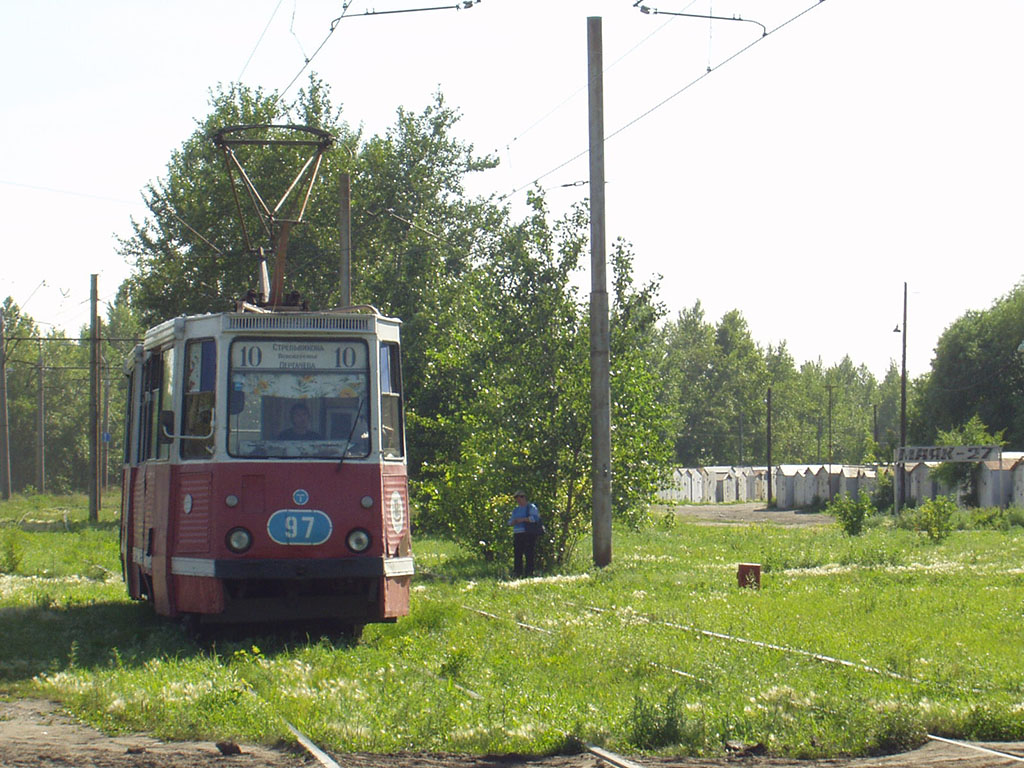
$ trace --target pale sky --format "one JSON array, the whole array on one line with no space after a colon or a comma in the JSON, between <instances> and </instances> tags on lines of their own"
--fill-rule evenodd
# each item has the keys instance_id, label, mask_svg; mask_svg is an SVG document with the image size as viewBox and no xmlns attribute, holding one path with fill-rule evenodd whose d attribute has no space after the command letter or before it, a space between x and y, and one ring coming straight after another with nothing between
<instances>
[{"instance_id":1,"label":"pale sky","mask_svg":"<svg viewBox=\"0 0 1024 768\"><path fill-rule=\"evenodd\" d=\"M556 212L588 195L587 178L586 17L603 18L608 243L620 236L634 244L636 278L663 275L661 296L673 314L700 299L711 322L734 307L742 311L760 345L786 342L797 363L820 358L828 365L848 354L880 376L900 355L903 281L909 282L908 369L915 376L927 371L940 332L968 309L985 309L1021 280L1020 220L1024 202L1024 112L1019 81L1024 68L1024 3L1008 0L971 3L863 0L644 0L655 10L755 19L771 32L764 38L757 24L640 13L631 0L483 0L469 9L366 16L363 12L427 7L444 1L354 0L333 34L327 35L343 4L324 0L93 0L0 0L0 61L5 83L0 130L0 206L4 236L0 288L39 321L75 332L88 316L89 275L98 272L101 298L110 300L130 269L115 252L115 237L130 235L129 218L144 216L139 193L146 183L163 175L169 158L208 111L208 90L237 79L272 90L286 88L312 55L311 69L327 81L348 122L373 134L392 124L397 106L420 111L438 88L463 115L457 135L501 159L500 167L472 181L473 194L509 195L514 211L521 213L525 187L538 178Z\"/></svg>"}]
</instances>

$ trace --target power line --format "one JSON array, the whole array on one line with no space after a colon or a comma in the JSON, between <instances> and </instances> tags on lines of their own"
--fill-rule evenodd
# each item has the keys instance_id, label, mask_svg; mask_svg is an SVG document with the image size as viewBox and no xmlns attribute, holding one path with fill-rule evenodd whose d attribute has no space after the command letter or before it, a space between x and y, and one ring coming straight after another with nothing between
<instances>
[{"instance_id":1,"label":"power line","mask_svg":"<svg viewBox=\"0 0 1024 768\"><path fill-rule=\"evenodd\" d=\"M506 149L546 120L550 116L558 111L582 92L586 91L588 85L584 84L571 93L547 112L528 126L506 144ZM640 40L618 58L606 67L602 72L608 72L673 22L675 19L670 19ZM698 1L692 0L685 8L689 8Z\"/></svg>"},{"instance_id":2,"label":"power line","mask_svg":"<svg viewBox=\"0 0 1024 768\"><path fill-rule=\"evenodd\" d=\"M426 12L444 10L457 10L469 9L478 4L482 0L461 0L453 5L435 6L400 9L384 11L369 10L347 17L351 18L386 15ZM342 19L346 17L347 12L352 0L347 0L343 3L341 15L332 20L328 33L312 55L305 58L304 64L284 89L277 95L277 100L281 99L290 89L323 48L335 31Z\"/></svg>"},{"instance_id":3,"label":"power line","mask_svg":"<svg viewBox=\"0 0 1024 768\"><path fill-rule=\"evenodd\" d=\"M745 46L741 48L713 67L709 67L705 72L653 106L606 136L605 141L609 140L628 129L689 89L716 71L737 58L778 31L792 23L822 4L826 0L818 0L815 4L810 6ZM499 197L499 202L509 198L586 155L589 150L583 150L530 181Z\"/></svg>"},{"instance_id":4,"label":"power line","mask_svg":"<svg viewBox=\"0 0 1024 768\"><path fill-rule=\"evenodd\" d=\"M324 46L333 34L341 20L346 14L351 3L351 0L345 0L342 6L342 14L332 21L327 34L324 39L310 57L304 57L304 64L284 89L280 93L277 98L278 101L284 96L295 82L301 75Z\"/></svg>"},{"instance_id":5,"label":"power line","mask_svg":"<svg viewBox=\"0 0 1024 768\"><path fill-rule=\"evenodd\" d=\"M29 336L7 336L6 339L12 341L62 342L69 343L78 343L91 341L91 337L51 337ZM133 337L113 337L101 336L99 341L120 342L141 342L143 338Z\"/></svg>"},{"instance_id":6,"label":"power line","mask_svg":"<svg viewBox=\"0 0 1024 768\"><path fill-rule=\"evenodd\" d=\"M121 199L69 190L0 179L0 185L11 186L20 188L73 196L127 205L134 205L133 202Z\"/></svg>"},{"instance_id":7,"label":"power line","mask_svg":"<svg viewBox=\"0 0 1024 768\"><path fill-rule=\"evenodd\" d=\"M244 73L262 42L270 26L280 7L283 3L283 0L279 0L270 16L263 30L236 79L240 82Z\"/></svg>"}]
</instances>

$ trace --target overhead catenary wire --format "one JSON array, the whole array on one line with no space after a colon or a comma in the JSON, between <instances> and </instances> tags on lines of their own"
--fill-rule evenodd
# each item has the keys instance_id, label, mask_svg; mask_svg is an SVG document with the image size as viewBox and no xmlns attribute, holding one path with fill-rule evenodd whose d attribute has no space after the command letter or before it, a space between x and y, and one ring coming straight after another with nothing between
<instances>
[{"instance_id":1,"label":"overhead catenary wire","mask_svg":"<svg viewBox=\"0 0 1024 768\"><path fill-rule=\"evenodd\" d=\"M825 2L825 0L817 0L815 4L806 8L777 26L765 32L765 34L739 49L714 66L710 66L705 72L687 83L682 87L604 137L606 142L624 132L697 84L715 72L739 57L755 46ZM508 199L588 154L589 148L581 151L529 181L498 197L499 202Z\"/></svg>"},{"instance_id":2,"label":"overhead catenary wire","mask_svg":"<svg viewBox=\"0 0 1024 768\"><path fill-rule=\"evenodd\" d=\"M506 145L506 149L523 137L587 89L587 84L583 84L516 135ZM604 68L603 72L608 72L672 23L674 19L669 19L637 42L620 56ZM685 10L693 6L698 0L693 0L683 8Z\"/></svg>"},{"instance_id":3,"label":"overhead catenary wire","mask_svg":"<svg viewBox=\"0 0 1024 768\"><path fill-rule=\"evenodd\" d=\"M277 96L278 101L287 93L324 47L336 30L341 21L345 18L352 18L447 10L459 10L468 9L479 3L481 0L461 0L453 5L434 6L398 9L385 11L367 10L362 13L346 16L351 4L351 0L347 0L343 4L341 14L331 22L328 33L320 44L310 56L306 57L303 65L289 83Z\"/></svg>"},{"instance_id":4,"label":"overhead catenary wire","mask_svg":"<svg viewBox=\"0 0 1024 768\"><path fill-rule=\"evenodd\" d=\"M261 44L271 24L282 4L284 0L279 0L265 26L236 79L240 81L250 63Z\"/></svg>"}]
</instances>

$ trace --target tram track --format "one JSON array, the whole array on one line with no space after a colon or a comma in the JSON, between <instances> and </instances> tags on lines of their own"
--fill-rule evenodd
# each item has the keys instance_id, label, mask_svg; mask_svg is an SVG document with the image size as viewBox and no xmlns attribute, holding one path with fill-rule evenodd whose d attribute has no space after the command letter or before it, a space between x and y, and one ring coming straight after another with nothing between
<instances>
[{"instance_id":1,"label":"tram track","mask_svg":"<svg viewBox=\"0 0 1024 768\"><path fill-rule=\"evenodd\" d=\"M848 661L825 655L711 631L661 620L651 620L645 616L650 623L697 633L707 637L737 642L760 648L784 652L806 657L816 661L885 676L905 682L923 685L927 682L867 665ZM926 732L925 737L930 741L1016 763L1024 763L1024 755L984 746L963 740L951 739ZM642 768L639 764L582 740L576 739L587 751L616 768ZM518 620L493 614L461 604L460 608L492 620L509 621L523 629L551 635L555 633ZM694 681L709 684L707 680L681 670L652 662L651 666ZM587 610L602 614L608 610L586 605ZM985 693L973 687L972 692ZM562 733L573 738L570 734Z\"/></svg>"}]
</instances>

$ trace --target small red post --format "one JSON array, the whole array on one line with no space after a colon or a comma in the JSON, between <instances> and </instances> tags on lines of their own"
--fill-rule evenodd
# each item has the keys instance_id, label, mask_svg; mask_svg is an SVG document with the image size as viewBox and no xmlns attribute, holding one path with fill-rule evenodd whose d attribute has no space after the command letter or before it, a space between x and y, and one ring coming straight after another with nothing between
<instances>
[{"instance_id":1,"label":"small red post","mask_svg":"<svg viewBox=\"0 0 1024 768\"><path fill-rule=\"evenodd\" d=\"M760 564L750 563L739 563L737 572L738 586L742 588L760 589L760 582L761 568Z\"/></svg>"}]
</instances>

